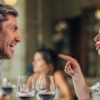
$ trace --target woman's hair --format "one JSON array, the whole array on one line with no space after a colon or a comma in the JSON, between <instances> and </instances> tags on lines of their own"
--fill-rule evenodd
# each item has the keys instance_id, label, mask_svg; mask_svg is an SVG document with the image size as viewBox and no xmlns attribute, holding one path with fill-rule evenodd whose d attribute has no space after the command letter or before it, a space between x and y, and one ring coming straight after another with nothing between
<instances>
[{"instance_id":1,"label":"woman's hair","mask_svg":"<svg viewBox=\"0 0 100 100\"><path fill-rule=\"evenodd\" d=\"M55 51L51 49L47 48L40 48L42 49L38 49L36 52L40 53L47 64L52 64L53 68L53 72L56 72L54 71L58 70L58 64L57 66L58 60L58 53Z\"/></svg>"}]
</instances>

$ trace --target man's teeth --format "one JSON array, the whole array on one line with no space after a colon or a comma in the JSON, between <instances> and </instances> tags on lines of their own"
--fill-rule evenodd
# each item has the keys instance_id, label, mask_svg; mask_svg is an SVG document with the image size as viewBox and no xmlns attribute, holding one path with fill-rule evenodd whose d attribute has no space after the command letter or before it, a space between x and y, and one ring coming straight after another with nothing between
<instances>
[{"instance_id":1,"label":"man's teeth","mask_svg":"<svg viewBox=\"0 0 100 100\"><path fill-rule=\"evenodd\" d=\"M15 44L10 44L11 47L15 47Z\"/></svg>"}]
</instances>

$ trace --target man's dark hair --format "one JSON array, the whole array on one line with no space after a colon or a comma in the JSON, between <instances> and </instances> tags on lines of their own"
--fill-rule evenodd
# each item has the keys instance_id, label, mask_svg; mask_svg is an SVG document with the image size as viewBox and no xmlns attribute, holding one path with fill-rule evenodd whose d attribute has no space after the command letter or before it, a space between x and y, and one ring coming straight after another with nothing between
<instances>
[{"instance_id":1,"label":"man's dark hair","mask_svg":"<svg viewBox=\"0 0 100 100\"><path fill-rule=\"evenodd\" d=\"M18 15L18 13L12 6L1 4L0 5L0 32L2 30L1 26L2 22L7 20L7 15L11 15L15 17L19 16Z\"/></svg>"}]
</instances>

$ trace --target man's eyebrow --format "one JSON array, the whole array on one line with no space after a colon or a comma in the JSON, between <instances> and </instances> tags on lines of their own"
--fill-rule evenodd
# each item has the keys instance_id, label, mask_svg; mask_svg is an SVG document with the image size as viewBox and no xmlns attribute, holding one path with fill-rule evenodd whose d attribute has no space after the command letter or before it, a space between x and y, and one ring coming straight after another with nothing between
<instances>
[{"instance_id":1,"label":"man's eyebrow","mask_svg":"<svg viewBox=\"0 0 100 100\"><path fill-rule=\"evenodd\" d=\"M8 24L7 27L13 28L13 27L18 29L18 26L16 25Z\"/></svg>"},{"instance_id":2,"label":"man's eyebrow","mask_svg":"<svg viewBox=\"0 0 100 100\"><path fill-rule=\"evenodd\" d=\"M6 27L12 27L12 25L11 24L7 24Z\"/></svg>"}]
</instances>

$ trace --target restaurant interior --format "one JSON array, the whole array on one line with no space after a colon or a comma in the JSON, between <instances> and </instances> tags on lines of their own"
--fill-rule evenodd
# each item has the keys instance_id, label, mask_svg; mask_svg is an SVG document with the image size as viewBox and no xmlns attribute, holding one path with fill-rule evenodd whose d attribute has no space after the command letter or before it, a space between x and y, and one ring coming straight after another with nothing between
<instances>
[{"instance_id":1,"label":"restaurant interior","mask_svg":"<svg viewBox=\"0 0 100 100\"><path fill-rule=\"evenodd\" d=\"M81 67L83 73L86 78L87 84L90 86L94 84L96 82L100 80L100 56L98 56L98 53L95 48L94 38L98 32L99 28L100 20L100 0L0 0L0 3L3 4L11 5L12 6L18 11L19 15L17 19L19 27L19 32L21 36L22 40L15 48L14 51L15 49L14 57L10 60L1 60L2 64L1 73L0 83L2 86L2 81L6 79L7 78L11 83L15 87L16 87L17 81L19 76L22 75L32 75L33 71L32 64L33 56L35 51L40 48L50 48L56 51L60 54L61 53L67 55L69 55L77 59L78 62L80 63ZM59 58L58 61L58 65L62 71L68 82L74 95L75 95L75 93L71 77L64 72L64 68L66 63L67 62ZM10 94L10 100L15 100L16 94L16 89L12 90L14 91Z\"/></svg>"}]
</instances>

